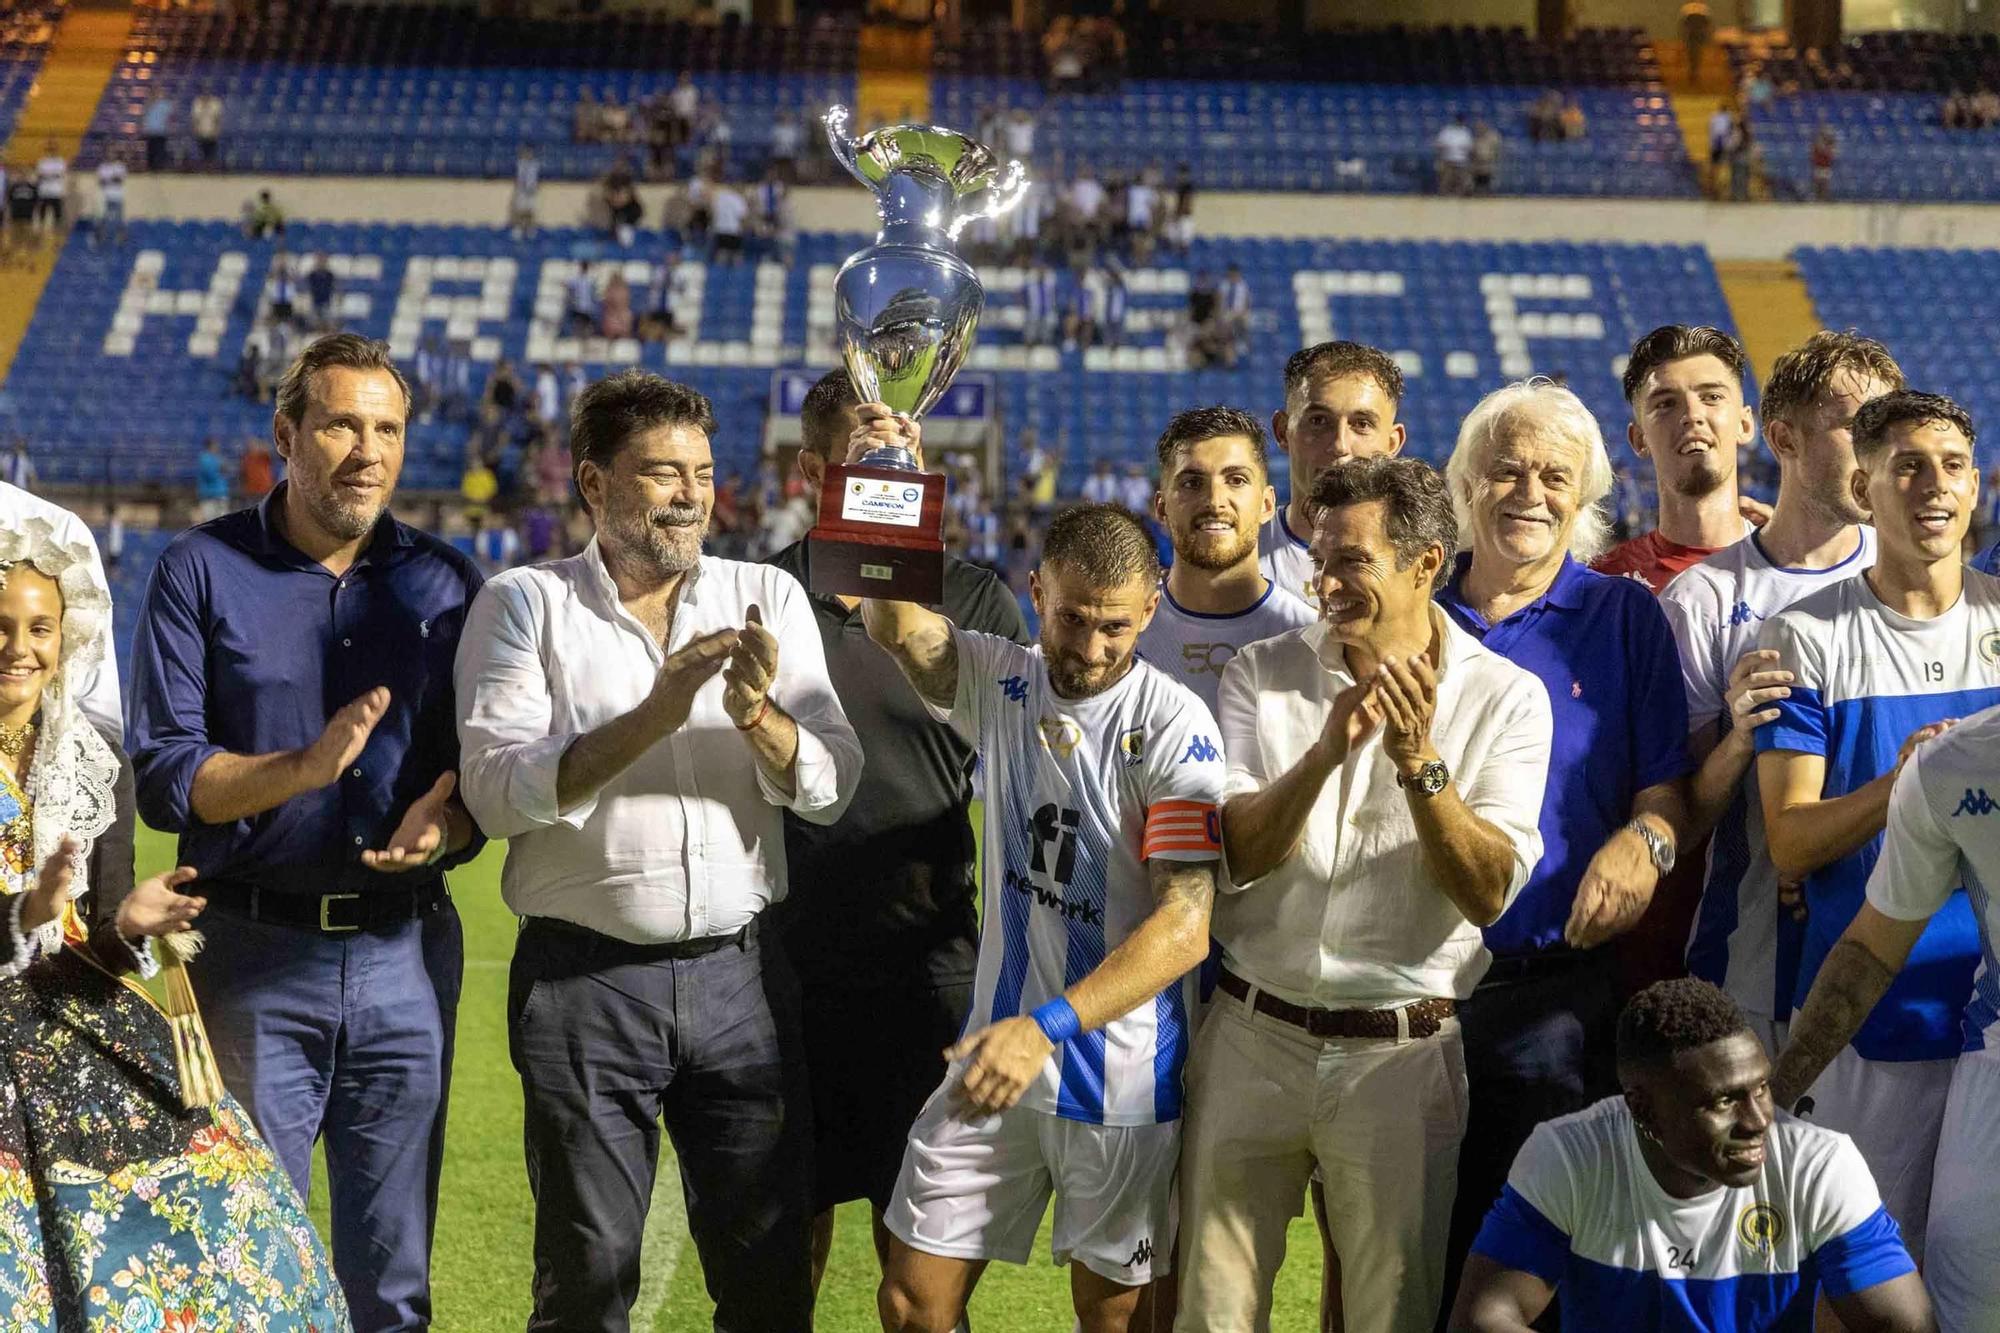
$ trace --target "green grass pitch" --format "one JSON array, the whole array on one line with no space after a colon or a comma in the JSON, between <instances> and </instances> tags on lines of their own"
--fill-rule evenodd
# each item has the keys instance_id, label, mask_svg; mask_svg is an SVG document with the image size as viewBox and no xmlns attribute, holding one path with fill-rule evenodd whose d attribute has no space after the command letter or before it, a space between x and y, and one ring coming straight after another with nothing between
<instances>
[{"instance_id":1,"label":"green grass pitch","mask_svg":"<svg viewBox=\"0 0 2000 1333\"><path fill-rule=\"evenodd\" d=\"M521 1159L521 1088L508 1060L505 1026L506 973L516 924L498 896L504 845L497 845L452 878L453 894L464 923L466 960L449 1115L448 1142L434 1265L435 1327L445 1333L514 1333L526 1325L531 1274L532 1206ZM678 1179L669 1153L663 1151L654 1218L649 1221L644 1285L631 1327L661 1333L693 1333L709 1328L712 1311L682 1219ZM1026 1267L990 1266L972 1303L972 1322L978 1333L1063 1333L1071 1327L1067 1275L1049 1262L1046 1218L1033 1260ZM819 1301L816 1326L822 1333L871 1333L879 1328L874 1302L877 1275L864 1203L840 1209L832 1258ZM1289 1261L1278 1279L1276 1331L1306 1333L1315 1327L1320 1247L1309 1218L1292 1224ZM173 839L141 828L137 847L140 875L172 867ZM324 1162L317 1159L311 1211L324 1236L327 1224Z\"/></svg>"}]
</instances>

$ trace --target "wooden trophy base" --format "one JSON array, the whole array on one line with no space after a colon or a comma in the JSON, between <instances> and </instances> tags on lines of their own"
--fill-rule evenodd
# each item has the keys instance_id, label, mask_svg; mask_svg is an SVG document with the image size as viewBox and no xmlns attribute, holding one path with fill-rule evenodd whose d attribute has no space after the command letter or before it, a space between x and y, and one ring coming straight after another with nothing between
<instances>
[{"instance_id":1,"label":"wooden trophy base","mask_svg":"<svg viewBox=\"0 0 2000 1333\"><path fill-rule=\"evenodd\" d=\"M906 601L935 606L943 602L944 548L942 533L946 479L938 474L867 465L836 465L827 467L820 497L820 519L808 536L811 591L817 594Z\"/></svg>"}]
</instances>

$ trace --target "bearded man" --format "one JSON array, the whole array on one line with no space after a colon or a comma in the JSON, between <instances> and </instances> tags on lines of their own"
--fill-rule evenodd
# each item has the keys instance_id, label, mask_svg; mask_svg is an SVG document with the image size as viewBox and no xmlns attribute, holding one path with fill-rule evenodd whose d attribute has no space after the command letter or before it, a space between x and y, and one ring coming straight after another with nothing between
<instances>
[{"instance_id":1,"label":"bearded man","mask_svg":"<svg viewBox=\"0 0 2000 1333\"><path fill-rule=\"evenodd\" d=\"M598 534L578 557L500 574L472 606L456 668L466 803L490 834L510 838L502 897L523 922L509 980L509 1047L524 1088L526 1168L536 1204L532 1330L625 1330L640 1284L641 1240L664 1123L680 1165L690 1225L721 1329L810 1333L811 1130L797 981L765 913L787 890L784 814L831 825L854 793L863 753L834 693L810 601L788 572L701 554L714 500L711 405L698 391L636 370L588 386L571 408L573 472Z\"/></svg>"}]
</instances>

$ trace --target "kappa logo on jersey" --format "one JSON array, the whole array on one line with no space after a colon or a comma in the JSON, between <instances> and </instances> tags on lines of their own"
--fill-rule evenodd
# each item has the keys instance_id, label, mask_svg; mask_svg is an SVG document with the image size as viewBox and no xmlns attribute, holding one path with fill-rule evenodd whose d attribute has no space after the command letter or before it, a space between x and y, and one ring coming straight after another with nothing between
<instances>
[{"instance_id":1,"label":"kappa logo on jersey","mask_svg":"<svg viewBox=\"0 0 2000 1333\"><path fill-rule=\"evenodd\" d=\"M1957 807L1952 812L1952 817L1967 815L1982 816L1991 814L2000 807L1982 786L1981 788L1968 788Z\"/></svg>"},{"instance_id":2,"label":"kappa logo on jersey","mask_svg":"<svg viewBox=\"0 0 2000 1333\"><path fill-rule=\"evenodd\" d=\"M1067 759L1082 741L1082 733L1075 723L1063 718L1045 718L1037 725L1044 747L1060 759Z\"/></svg>"},{"instance_id":3,"label":"kappa logo on jersey","mask_svg":"<svg viewBox=\"0 0 2000 1333\"><path fill-rule=\"evenodd\" d=\"M1235 644L1225 642L1208 643L1188 643L1183 646L1183 654L1189 674L1211 674L1221 676L1224 668L1237 651Z\"/></svg>"},{"instance_id":4,"label":"kappa logo on jersey","mask_svg":"<svg viewBox=\"0 0 2000 1333\"><path fill-rule=\"evenodd\" d=\"M1135 767L1141 764L1144 758L1144 734L1142 729L1135 728L1126 732L1121 736L1119 746L1125 767Z\"/></svg>"},{"instance_id":5,"label":"kappa logo on jersey","mask_svg":"<svg viewBox=\"0 0 2000 1333\"><path fill-rule=\"evenodd\" d=\"M1209 737L1199 735L1192 736L1187 749L1179 761L1183 765L1192 762L1201 763L1214 762L1221 759L1221 752Z\"/></svg>"},{"instance_id":6,"label":"kappa logo on jersey","mask_svg":"<svg viewBox=\"0 0 2000 1333\"><path fill-rule=\"evenodd\" d=\"M1001 679L997 683L1004 697L1008 700L1024 706L1028 694L1029 686L1027 680L1023 677L1017 675Z\"/></svg>"},{"instance_id":7,"label":"kappa logo on jersey","mask_svg":"<svg viewBox=\"0 0 2000 1333\"><path fill-rule=\"evenodd\" d=\"M1770 1255L1784 1238L1786 1227L1784 1214L1768 1203L1757 1203L1746 1208L1737 1220L1736 1231L1739 1239L1745 1247L1761 1255Z\"/></svg>"},{"instance_id":8,"label":"kappa logo on jersey","mask_svg":"<svg viewBox=\"0 0 2000 1333\"><path fill-rule=\"evenodd\" d=\"M1730 613L1729 622L1730 628L1739 627L1749 623L1753 620L1758 621L1766 620L1766 616L1752 612L1747 601L1738 600L1733 607Z\"/></svg>"}]
</instances>

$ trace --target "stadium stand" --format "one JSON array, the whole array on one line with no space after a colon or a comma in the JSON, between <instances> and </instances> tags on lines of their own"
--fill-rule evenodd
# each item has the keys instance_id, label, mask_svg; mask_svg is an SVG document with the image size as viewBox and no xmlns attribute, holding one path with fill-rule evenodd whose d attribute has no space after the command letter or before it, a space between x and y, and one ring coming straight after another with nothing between
<instances>
[{"instance_id":1,"label":"stadium stand","mask_svg":"<svg viewBox=\"0 0 2000 1333\"><path fill-rule=\"evenodd\" d=\"M12 135L24 103L42 65L56 24L65 5L59 0L50 0L46 3L23 5L0 12L0 144L5 144Z\"/></svg>"},{"instance_id":2,"label":"stadium stand","mask_svg":"<svg viewBox=\"0 0 2000 1333\"><path fill-rule=\"evenodd\" d=\"M1669 319L1731 322L1708 256L1697 247L1238 239L1196 242L1192 255L1128 273L1130 311L1122 346L1070 350L1022 345L1021 270L989 270L989 307L970 366L996 372L1001 414L1012 436L1030 427L1075 470L1088 456L1145 462L1161 424L1160 377L1173 370L1180 399L1275 406L1275 370L1298 345L1333 336L1357 337L1395 351L1412 378L1405 414L1418 453L1441 458L1463 414L1493 383L1535 372L1564 374L1607 423L1623 415L1615 377L1635 336ZM340 300L347 325L391 340L405 358L430 331L466 338L479 371L503 354L520 366L640 363L684 376L717 400L719 461L725 468L754 469L775 367L832 364L830 274L865 236L809 232L790 271L770 263L706 268L699 325L676 347L561 340L562 286L578 261L614 258L642 291L670 241L648 232L631 252L610 252L597 235L556 229L523 244L494 228L295 224L286 238L292 256L326 255L344 272ZM73 238L56 270L9 381L7 421L30 441L45 481L185 484L203 438L233 440L267 431L269 407L230 397L230 383L279 249L220 223L134 223L130 250L96 250ZM1220 276L1229 263L1241 265L1256 314L1238 367L1188 372L1173 339L1199 275ZM419 488L456 487L466 426L420 427L407 484Z\"/></svg>"}]
</instances>

